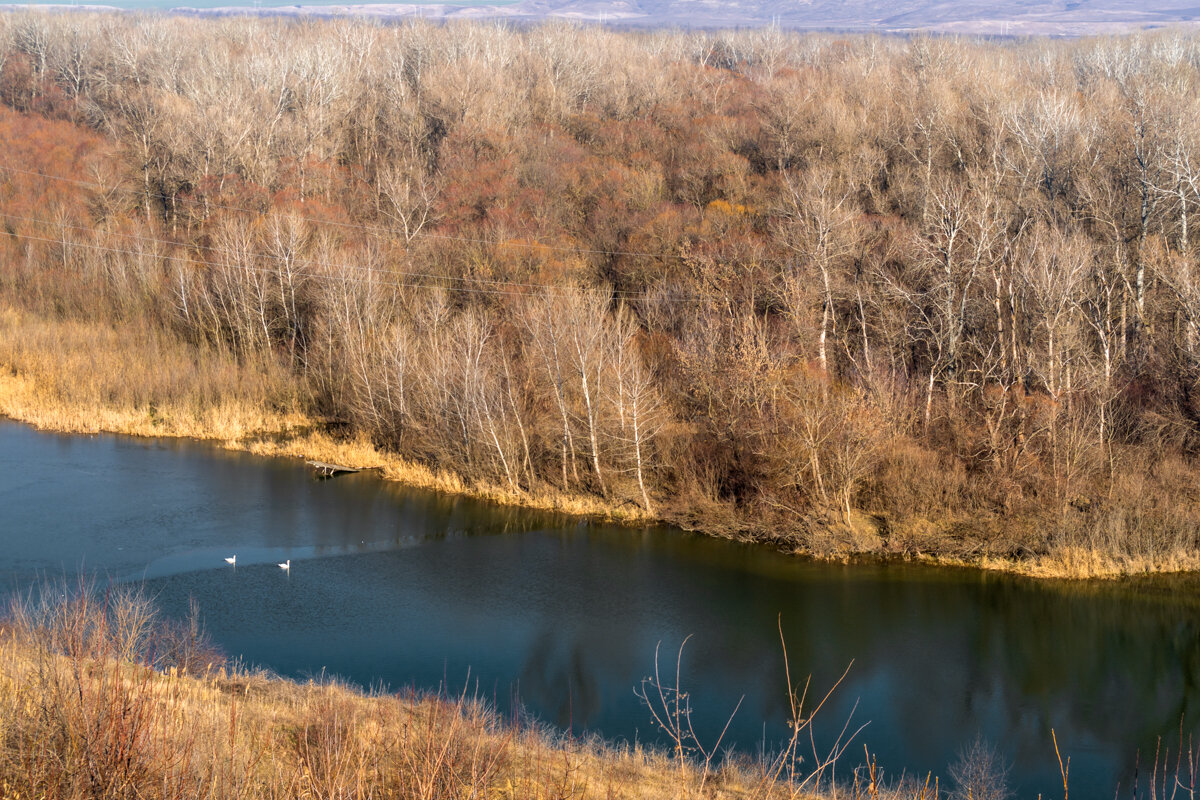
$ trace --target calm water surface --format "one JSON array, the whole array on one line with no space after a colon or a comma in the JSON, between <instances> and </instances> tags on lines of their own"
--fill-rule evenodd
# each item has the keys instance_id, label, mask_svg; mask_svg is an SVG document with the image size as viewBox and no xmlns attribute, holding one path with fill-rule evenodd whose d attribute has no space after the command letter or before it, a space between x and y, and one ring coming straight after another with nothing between
<instances>
[{"instance_id":1,"label":"calm water surface","mask_svg":"<svg viewBox=\"0 0 1200 800\"><path fill-rule=\"evenodd\" d=\"M730 730L734 746L750 754L783 740L786 693L777 622L781 618L795 678L812 673L814 687L828 688L853 660L848 678L818 718L817 734L826 742L847 722L867 724L843 764L849 769L867 745L890 774L945 774L964 743L981 734L1012 764L1011 782L1023 797L1062 796L1050 738L1052 727L1071 762L1072 797L1112 797L1119 783L1127 793L1137 751L1152 755L1157 737L1194 729L1200 721L1200 581L1181 579L1063 586L971 572L898 565L827 566L661 528L637 530L602 526L390 486L367 473L315 482L300 462L228 453L201 443L52 435L0 420L0 589L19 592L44 575L72 575L82 570L118 582L144 581L167 613L182 616L195 597L210 634L226 652L290 677L335 674L365 685L429 688L469 685L507 709L513 696L543 721L616 739L655 739L634 687L651 671L657 642L670 657L687 635L682 669L702 738L713 740L740 696L746 696ZM290 576L273 565L288 557L294 563ZM222 561L236 552L236 570Z\"/></svg>"}]
</instances>

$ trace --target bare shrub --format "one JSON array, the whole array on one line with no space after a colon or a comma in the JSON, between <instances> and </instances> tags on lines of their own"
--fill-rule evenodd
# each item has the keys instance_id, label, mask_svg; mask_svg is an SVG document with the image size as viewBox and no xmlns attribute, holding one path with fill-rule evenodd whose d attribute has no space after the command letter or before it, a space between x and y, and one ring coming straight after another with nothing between
<instances>
[{"instance_id":1,"label":"bare shrub","mask_svg":"<svg viewBox=\"0 0 1200 800\"><path fill-rule=\"evenodd\" d=\"M949 768L949 774L954 787L949 796L953 800L1006 800L1012 796L1007 783L1008 768L992 745L978 735L971 743L960 750L958 758Z\"/></svg>"}]
</instances>

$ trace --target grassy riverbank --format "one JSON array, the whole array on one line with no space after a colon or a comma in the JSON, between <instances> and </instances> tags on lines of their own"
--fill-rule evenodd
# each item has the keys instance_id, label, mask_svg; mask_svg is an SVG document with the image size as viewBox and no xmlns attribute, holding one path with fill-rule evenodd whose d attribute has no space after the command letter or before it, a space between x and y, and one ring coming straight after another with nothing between
<instances>
[{"instance_id":1,"label":"grassy riverbank","mask_svg":"<svg viewBox=\"0 0 1200 800\"><path fill-rule=\"evenodd\" d=\"M795 798L816 796L789 782L781 763L735 761L710 771L691 759L680 761L665 753L573 739L502 717L469 693L371 695L337 684L303 684L226 667L207 646L197 627L162 622L144 599L134 594L53 590L48 600L19 603L0 624L0 795L8 800L36 798L138 798L142 800L395 797L528 800L558 798Z\"/></svg>"},{"instance_id":2,"label":"grassy riverbank","mask_svg":"<svg viewBox=\"0 0 1200 800\"><path fill-rule=\"evenodd\" d=\"M361 435L342 436L306 409L306 400L297 377L268 360L239 360L211 347L185 344L171 335L145 327L122 332L104 325L50 320L9 308L0 311L0 414L47 430L81 433L109 432L137 436L186 437L220 442L225 447L265 455L311 459L380 470L384 477L418 487L496 502L632 523L652 521L683 523L700 532L762 541L816 557L839 558L865 554L880 554L1050 578L1090 578L1200 570L1200 556L1182 547L1153 556L1123 554L1116 548L1066 546L1018 558L989 555L970 558L938 551L939 537L926 537L926 546L893 552L880 540L875 519L865 512L855 514L856 531L834 531L846 545L818 551L795 548L752 527L731 524L729 509L719 509L707 517L698 510L665 505L654 518L634 503L609 501L593 495L567 494L545 487L535 492L514 491L489 482L467 480L451 471L434 469L380 449Z\"/></svg>"}]
</instances>

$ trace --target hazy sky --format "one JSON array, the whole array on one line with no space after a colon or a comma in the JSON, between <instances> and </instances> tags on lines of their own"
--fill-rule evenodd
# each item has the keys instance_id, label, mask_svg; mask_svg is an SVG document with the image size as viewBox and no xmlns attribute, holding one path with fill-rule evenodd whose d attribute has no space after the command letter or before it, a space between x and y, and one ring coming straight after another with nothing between
<instances>
[{"instance_id":1,"label":"hazy sky","mask_svg":"<svg viewBox=\"0 0 1200 800\"><path fill-rule=\"evenodd\" d=\"M57 0L53 3L43 2L30 2L14 3L0 2L0 6L15 5L54 6L73 5L77 6L92 5L99 5L124 9L167 9L180 7L195 8L212 8L236 6L251 7L321 6L332 5L359 5L382 2L388 5L446 5L461 6L484 5L505 5L517 0L303 0L299 3L282 0L88 0L73 3L68 0Z\"/></svg>"}]
</instances>

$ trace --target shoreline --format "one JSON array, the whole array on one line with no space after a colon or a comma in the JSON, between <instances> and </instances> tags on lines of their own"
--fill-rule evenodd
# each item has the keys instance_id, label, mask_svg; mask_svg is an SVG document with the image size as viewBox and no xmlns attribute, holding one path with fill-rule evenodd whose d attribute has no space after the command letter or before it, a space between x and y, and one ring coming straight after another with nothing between
<instances>
[{"instance_id":1,"label":"shoreline","mask_svg":"<svg viewBox=\"0 0 1200 800\"><path fill-rule=\"evenodd\" d=\"M0 373L0 416L42 431L69 434L104 433L142 438L181 438L207 442L231 451L239 451L261 456L324 461L378 471L383 479L420 489L495 503L632 526L653 524L675 527L692 533L773 547L792 556L820 561L886 560L1003 573L1040 580L1117 580L1139 576L1200 573L1200 554L1176 554L1164 560L1113 557L1096 551L1073 549L1019 560L987 555L975 560L933 553L910 554L867 550L824 554L786 547L764 538L683 525L666 515L650 515L626 502L617 504L594 497L552 491L514 492L503 487L466 480L454 473L434 469L379 449L361 436L340 440L326 430L326 423L297 410L257 410L234 403L220 405L197 418L193 412L168 406L133 409L43 402L35 382L8 369Z\"/></svg>"},{"instance_id":2,"label":"shoreline","mask_svg":"<svg viewBox=\"0 0 1200 800\"><path fill-rule=\"evenodd\" d=\"M142 438L188 439L212 443L227 450L246 452L256 455L322 461L378 471L384 479L418 488L508 505L628 524L670 523L627 503L614 504L595 497L546 490L534 493L510 491L501 486L469 481L449 471L436 470L375 447L364 436L340 440L326 430L327 423L298 411L265 411L249 409L235 403L215 408L202 419L186 418L190 411L169 406L136 409L60 404L56 407L40 401L35 381L0 370L0 416L43 431L67 434L104 433Z\"/></svg>"}]
</instances>

